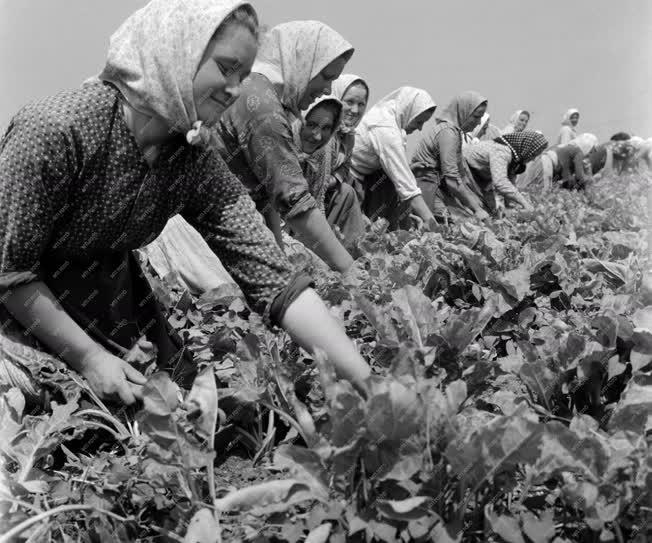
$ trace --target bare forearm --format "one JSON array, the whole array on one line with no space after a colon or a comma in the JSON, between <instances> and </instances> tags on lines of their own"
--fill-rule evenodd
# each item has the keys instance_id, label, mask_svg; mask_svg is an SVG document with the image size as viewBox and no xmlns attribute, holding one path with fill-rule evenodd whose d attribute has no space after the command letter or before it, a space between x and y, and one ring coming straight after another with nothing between
<instances>
[{"instance_id":1,"label":"bare forearm","mask_svg":"<svg viewBox=\"0 0 652 543\"><path fill-rule=\"evenodd\" d=\"M409 200L411 211L424 221L427 225L432 219L434 222L434 216L427 205L425 201L421 195L418 195Z\"/></svg>"},{"instance_id":2,"label":"bare forearm","mask_svg":"<svg viewBox=\"0 0 652 543\"><path fill-rule=\"evenodd\" d=\"M46 284L42 282L34 282L17 288L4 300L4 304L12 315L30 332L74 369L79 370L88 357L102 348L71 318L57 301L55 296Z\"/></svg>"},{"instance_id":3,"label":"bare forearm","mask_svg":"<svg viewBox=\"0 0 652 543\"><path fill-rule=\"evenodd\" d=\"M337 238L325 217L318 209L312 209L288 220L291 227L297 234L298 238L328 264L332 269L343 272L349 269L353 263L353 259Z\"/></svg>"},{"instance_id":4,"label":"bare forearm","mask_svg":"<svg viewBox=\"0 0 652 543\"><path fill-rule=\"evenodd\" d=\"M477 199L473 197L471 193L455 180L451 180L446 182L446 187L454 197L460 201L464 205L476 213L482 209Z\"/></svg>"},{"instance_id":5,"label":"bare forearm","mask_svg":"<svg viewBox=\"0 0 652 543\"><path fill-rule=\"evenodd\" d=\"M307 350L312 352L317 348L323 350L334 365L338 375L349 380L359 388L364 388L363 382L370 374L370 369L342 328L330 314L324 303L313 290L307 289L290 305L285 314L281 324L296 342Z\"/></svg>"}]
</instances>

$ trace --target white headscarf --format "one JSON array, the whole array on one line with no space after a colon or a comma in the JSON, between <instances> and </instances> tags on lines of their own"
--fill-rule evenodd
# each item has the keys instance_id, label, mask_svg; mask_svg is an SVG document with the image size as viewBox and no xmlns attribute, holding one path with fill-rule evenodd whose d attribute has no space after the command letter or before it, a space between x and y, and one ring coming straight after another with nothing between
<instances>
[{"instance_id":1,"label":"white headscarf","mask_svg":"<svg viewBox=\"0 0 652 543\"><path fill-rule=\"evenodd\" d=\"M515 132L516 124L519 120L521 115L526 110L516 110L509 120L509 124L502 130L502 134L506 134Z\"/></svg>"},{"instance_id":2,"label":"white headscarf","mask_svg":"<svg viewBox=\"0 0 652 543\"><path fill-rule=\"evenodd\" d=\"M588 155L598 144L599 142L598 138L594 135L589 133L583 133L575 138L569 142L569 145L574 145L580 148L584 155Z\"/></svg>"},{"instance_id":3,"label":"white headscarf","mask_svg":"<svg viewBox=\"0 0 652 543\"><path fill-rule=\"evenodd\" d=\"M111 37L106 64L98 78L116 86L130 106L146 115L159 117L180 132L197 131L202 124L198 121L193 89L193 80L206 48L218 27L238 7L251 4L241 0L151 0L148 4L131 15Z\"/></svg>"},{"instance_id":4,"label":"white headscarf","mask_svg":"<svg viewBox=\"0 0 652 543\"><path fill-rule=\"evenodd\" d=\"M264 37L258 52L252 71L264 75L273 85L283 105L299 118L301 113L299 103L309 83L313 79L329 64L344 54L352 55L354 50L351 44L338 33L327 25L317 21L294 21L275 26Z\"/></svg>"},{"instance_id":5,"label":"white headscarf","mask_svg":"<svg viewBox=\"0 0 652 543\"><path fill-rule=\"evenodd\" d=\"M567 110L562 119L562 125L571 126L570 117L575 114L580 114L579 110L575 108L571 108Z\"/></svg>"},{"instance_id":6,"label":"white headscarf","mask_svg":"<svg viewBox=\"0 0 652 543\"><path fill-rule=\"evenodd\" d=\"M490 114L486 112L483 116L479 125L475 127L471 133L471 137L478 138L478 135L487 124L489 123L490 119Z\"/></svg>"},{"instance_id":7,"label":"white headscarf","mask_svg":"<svg viewBox=\"0 0 652 543\"><path fill-rule=\"evenodd\" d=\"M436 108L436 104L430 95L424 90L407 86L401 87L383 98L372 107L364 117L361 123L368 129L376 127L383 127L398 128L405 131L412 120L425 111Z\"/></svg>"},{"instance_id":8,"label":"white headscarf","mask_svg":"<svg viewBox=\"0 0 652 543\"><path fill-rule=\"evenodd\" d=\"M367 103L369 98L369 87L365 80L358 76L353 74L343 74L333 82L332 87L331 95L341 101L349 88L354 84L359 83L365 87L367 91ZM355 132L355 128L361 121L364 114L363 110L357 122L354 126L348 126L342 123L339 128L340 133L345 134Z\"/></svg>"}]
</instances>

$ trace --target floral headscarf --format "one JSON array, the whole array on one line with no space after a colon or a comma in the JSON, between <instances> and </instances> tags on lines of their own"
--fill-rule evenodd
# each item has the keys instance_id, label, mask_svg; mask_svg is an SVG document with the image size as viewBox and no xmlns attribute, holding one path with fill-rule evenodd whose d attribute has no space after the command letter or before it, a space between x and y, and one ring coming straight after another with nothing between
<instances>
[{"instance_id":1,"label":"floral headscarf","mask_svg":"<svg viewBox=\"0 0 652 543\"><path fill-rule=\"evenodd\" d=\"M162 118L173 128L185 134L196 135L202 124L198 120L193 91L193 80L206 48L218 27L235 9L250 3L240 0L151 0L148 4L131 15L111 37L106 64L98 78L116 86L130 106L141 113ZM196 137L192 142L197 143Z\"/></svg>"},{"instance_id":2,"label":"floral headscarf","mask_svg":"<svg viewBox=\"0 0 652 543\"><path fill-rule=\"evenodd\" d=\"M325 147L331 143L338 130L342 116L342 103L336 98L332 96L323 96L314 101L304 113L302 121L298 119L293 122L293 134L299 160L311 193L317 202L320 209L324 210L325 195L332 169L332 152L325 152ZM331 103L336 107L337 115L334 121L333 131L330 139L323 141L320 146L311 153L303 152L301 137L301 129L311 113L316 108L327 103Z\"/></svg>"},{"instance_id":3,"label":"floral headscarf","mask_svg":"<svg viewBox=\"0 0 652 543\"><path fill-rule=\"evenodd\" d=\"M264 75L273 84L282 104L298 118L300 117L299 103L309 83L313 79L329 64L342 55L352 56L354 50L352 45L334 30L325 24L317 21L294 21L275 26L264 37L258 52L252 71Z\"/></svg>"}]
</instances>

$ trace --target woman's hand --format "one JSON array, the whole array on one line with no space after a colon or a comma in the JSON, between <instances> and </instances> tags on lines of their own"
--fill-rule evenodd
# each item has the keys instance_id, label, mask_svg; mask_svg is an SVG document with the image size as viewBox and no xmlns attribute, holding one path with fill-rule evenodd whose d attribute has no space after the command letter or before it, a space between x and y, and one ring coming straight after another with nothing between
<instances>
[{"instance_id":1,"label":"woman's hand","mask_svg":"<svg viewBox=\"0 0 652 543\"><path fill-rule=\"evenodd\" d=\"M474 216L478 219L482 221L483 221L490 218L490 216L487 212L482 209L478 209L474 212Z\"/></svg>"},{"instance_id":2,"label":"woman's hand","mask_svg":"<svg viewBox=\"0 0 652 543\"><path fill-rule=\"evenodd\" d=\"M88 382L92 390L102 399L118 396L126 405L131 405L137 400L142 399L142 387L147 379L127 362L102 349L84 358L78 370Z\"/></svg>"}]
</instances>

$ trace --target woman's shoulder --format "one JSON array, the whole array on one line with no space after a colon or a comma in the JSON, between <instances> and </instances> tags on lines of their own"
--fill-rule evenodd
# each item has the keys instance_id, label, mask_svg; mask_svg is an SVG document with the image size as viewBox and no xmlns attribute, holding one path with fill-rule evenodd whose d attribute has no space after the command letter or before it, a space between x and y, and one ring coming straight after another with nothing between
<instances>
[{"instance_id":1,"label":"woman's shoulder","mask_svg":"<svg viewBox=\"0 0 652 543\"><path fill-rule=\"evenodd\" d=\"M13 117L11 123L18 128L32 131L36 134L68 133L75 132L81 135L93 133L94 129L102 129L113 115L118 97L118 92L115 88L98 81L84 84L78 88L63 91L31 102L21 108Z\"/></svg>"},{"instance_id":2,"label":"woman's shoulder","mask_svg":"<svg viewBox=\"0 0 652 543\"><path fill-rule=\"evenodd\" d=\"M272 114L283 114L284 110L283 106L275 90L273 85L263 74L253 73L242 84L239 98L235 102L232 107L227 110L226 114L233 114L251 117L266 116Z\"/></svg>"}]
</instances>

